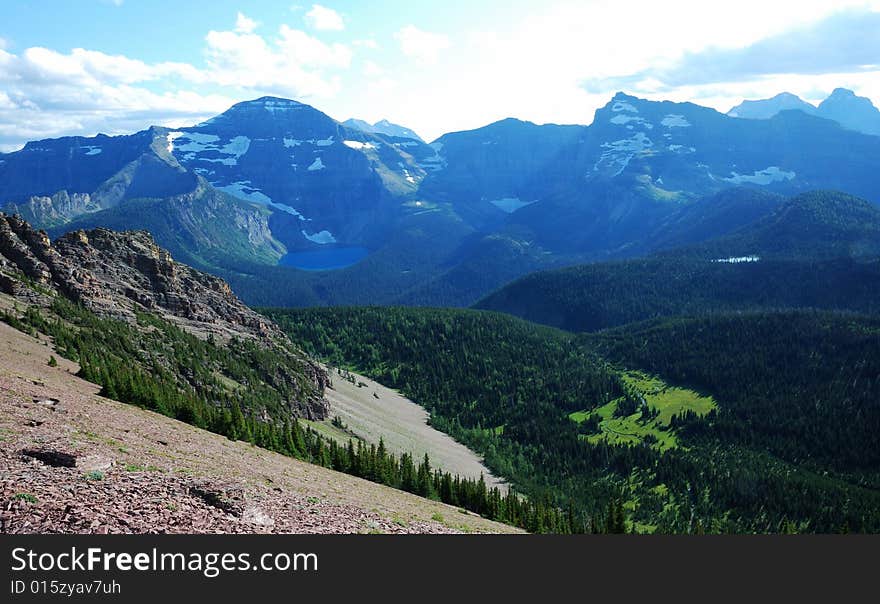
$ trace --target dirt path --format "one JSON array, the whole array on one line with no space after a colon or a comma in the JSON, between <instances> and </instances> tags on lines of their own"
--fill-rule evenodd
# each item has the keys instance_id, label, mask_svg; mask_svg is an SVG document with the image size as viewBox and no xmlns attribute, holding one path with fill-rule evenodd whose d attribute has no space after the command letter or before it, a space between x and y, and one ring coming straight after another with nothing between
<instances>
[{"instance_id":1,"label":"dirt path","mask_svg":"<svg viewBox=\"0 0 880 604\"><path fill-rule=\"evenodd\" d=\"M397 453L405 452L413 454L417 462L427 453L433 465L451 473L478 479L482 473L488 486L497 486L506 492L506 484L500 479L492 475L477 454L446 434L435 429L427 424L428 414L425 409L399 393L359 374L351 374L357 382L353 384L328 367L333 387L325 392L331 406L331 415L339 416L350 431L369 442L378 443L380 436L390 451ZM360 387L356 383L365 384Z\"/></svg>"},{"instance_id":2,"label":"dirt path","mask_svg":"<svg viewBox=\"0 0 880 604\"><path fill-rule=\"evenodd\" d=\"M224 532L319 532L517 532L511 527L494 523L448 506L230 440L151 412L96 396L99 388L74 376L76 365L58 357L58 368L47 367L52 350L42 343L0 322L0 532ZM33 453L44 456L47 452L69 456L38 460Z\"/></svg>"}]
</instances>

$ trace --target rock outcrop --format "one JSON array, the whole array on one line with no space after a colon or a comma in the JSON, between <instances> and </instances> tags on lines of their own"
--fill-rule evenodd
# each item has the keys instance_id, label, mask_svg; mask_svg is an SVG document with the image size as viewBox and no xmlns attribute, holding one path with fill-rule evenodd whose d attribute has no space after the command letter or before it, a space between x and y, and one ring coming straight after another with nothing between
<instances>
[{"instance_id":1,"label":"rock outcrop","mask_svg":"<svg viewBox=\"0 0 880 604\"><path fill-rule=\"evenodd\" d=\"M322 395L329 382L326 373L291 342L276 325L241 302L225 281L173 260L168 251L158 246L147 231L117 232L105 229L70 232L52 242L44 231L35 230L21 218L0 213L0 291L29 304L49 306L55 295L62 295L101 316L136 324L138 313L150 313L204 339L211 338L223 344L233 338L255 340L279 354L288 370L279 372L276 379L293 384L304 378L313 387L314 397L288 402L294 414L311 419L324 419L329 412L329 405ZM298 386L291 391L305 392Z\"/></svg>"},{"instance_id":2,"label":"rock outcrop","mask_svg":"<svg viewBox=\"0 0 880 604\"><path fill-rule=\"evenodd\" d=\"M201 272L173 260L168 252L157 245L147 231L118 232L102 229L70 232L52 243L45 232L35 230L19 217L0 214L0 264L9 281L14 281L15 272L42 286L54 289L100 315L134 321L136 311L152 312L197 335L212 334L216 337L246 336L267 339L282 337L277 327L242 303L222 279ZM6 287L5 292L15 295L21 287Z\"/></svg>"}]
</instances>

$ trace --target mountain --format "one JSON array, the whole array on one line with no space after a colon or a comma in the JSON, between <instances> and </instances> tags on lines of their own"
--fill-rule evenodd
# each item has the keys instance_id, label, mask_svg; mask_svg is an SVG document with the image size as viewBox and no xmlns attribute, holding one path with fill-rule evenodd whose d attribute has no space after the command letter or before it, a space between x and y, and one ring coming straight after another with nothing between
<instances>
[{"instance_id":1,"label":"mountain","mask_svg":"<svg viewBox=\"0 0 880 604\"><path fill-rule=\"evenodd\" d=\"M362 131L366 133L381 134L394 138L410 139L421 142L426 142L412 130L384 119L372 124L362 120L352 118L341 123L348 128Z\"/></svg>"},{"instance_id":2,"label":"mountain","mask_svg":"<svg viewBox=\"0 0 880 604\"><path fill-rule=\"evenodd\" d=\"M451 202L463 216L478 215L501 216L512 213L534 202L554 188L555 181L566 176L557 169L556 158L568 147L576 143L583 134L584 126L539 125L514 119L506 119L475 130L445 134L431 144L440 158L437 169L430 171L420 188L420 195L432 200Z\"/></svg>"},{"instance_id":3,"label":"mountain","mask_svg":"<svg viewBox=\"0 0 880 604\"><path fill-rule=\"evenodd\" d=\"M291 100L265 97L235 105L225 112L201 124L168 133L168 146L171 154L186 168L204 177L216 188L247 201L267 205L275 210L273 232L289 249L306 248L335 243L375 247L387 233L389 226L401 213L400 200L412 195L425 174L415 158L434 154L426 145L413 141L399 142L377 135L347 128L311 106Z\"/></svg>"},{"instance_id":4,"label":"mountain","mask_svg":"<svg viewBox=\"0 0 880 604\"><path fill-rule=\"evenodd\" d=\"M216 267L242 262L275 263L287 250L269 231L269 213L258 205L242 201L215 189L202 177L180 165L168 151L169 130L156 127L130 136L110 137L102 135L91 138L73 137L28 143L21 151L4 155L0 163L0 209L10 214L17 214L40 228L50 228L57 234L83 227L100 226L150 230L180 258L205 267Z\"/></svg>"},{"instance_id":5,"label":"mountain","mask_svg":"<svg viewBox=\"0 0 880 604\"><path fill-rule=\"evenodd\" d=\"M695 104L650 101L619 93L596 112L592 125L538 125L509 118L474 130L445 134L431 144L346 126L307 104L271 96L239 103L214 118L189 128L154 128L129 136L61 139L28 144L23 150L0 157L0 198L6 211L23 216L55 237L67 231L100 227L149 230L176 258L226 278L247 303L266 305L393 303L467 306L509 281L532 271L614 259L632 258L725 235L772 210L774 196L790 196L816 189L844 190L876 204L880 199L875 176L880 156L880 138L848 130L833 121L787 109L768 119L737 119Z\"/></svg>"},{"instance_id":6,"label":"mountain","mask_svg":"<svg viewBox=\"0 0 880 604\"><path fill-rule=\"evenodd\" d=\"M785 110L799 110L809 115L817 115L817 108L794 94L783 92L769 99L755 100L746 100L727 112L727 116L746 119L768 119Z\"/></svg>"},{"instance_id":7,"label":"mountain","mask_svg":"<svg viewBox=\"0 0 880 604\"><path fill-rule=\"evenodd\" d=\"M594 331L657 317L702 314L723 311L810 307L875 313L880 311L874 292L880 284L880 209L870 203L841 193L817 192L789 199L766 216L723 237L637 259L589 264L528 275L507 285L479 302L477 308L505 312L536 322L573 331Z\"/></svg>"},{"instance_id":8,"label":"mountain","mask_svg":"<svg viewBox=\"0 0 880 604\"><path fill-rule=\"evenodd\" d=\"M562 513L524 502L495 485L488 488L480 473L461 476L432 466L427 454L414 463L411 451L400 451L397 445L367 445L353 432L327 421L320 433L304 422L329 420L330 404L324 394L332 385L327 371L293 343L274 323L242 304L224 281L176 262L144 232L115 232L104 229L72 232L53 242L19 218L0 214L0 320L9 326L1 329L9 342L34 348L20 337L26 334L52 344L53 353L37 361L47 372L59 367L99 386L101 396L153 411L127 427L128 432L139 432L155 413L228 437L227 453L238 439L288 457L294 457L426 497L430 497L522 527L526 518L541 518L546 527L561 527ZM37 440L30 435L18 444L17 455L49 467L75 468L79 477L90 472L109 479L118 453L129 453L118 444L128 438L120 433L109 451L98 457L84 455L81 447L68 445L68 439ZM209 490L202 484L191 484L187 492L244 521L255 516L245 510L255 502L242 500L241 489L214 484ZM70 434L70 392L59 399L33 399L34 412L56 413L51 428ZM150 446L168 447L181 430L179 426L169 433L149 436ZM21 364L23 355L4 349L3 362ZM423 429L421 434L434 440L433 448L449 438ZM404 420L395 424L396 438L411 429ZM6 388L3 402L19 407L14 393ZM40 469L21 469L28 485ZM274 510L265 509L258 514L270 526ZM127 497L122 493L112 492L114 506ZM335 391L333 401L344 402L347 395ZM367 469L370 463L386 469L380 473ZM498 504L490 510L485 502L491 500ZM31 385L45 387L45 382L34 380ZM479 461L466 451L479 469Z\"/></svg>"},{"instance_id":9,"label":"mountain","mask_svg":"<svg viewBox=\"0 0 880 604\"><path fill-rule=\"evenodd\" d=\"M818 114L836 121L846 128L868 134L880 135L880 112L868 98L856 96L852 91L838 87L833 93L818 106Z\"/></svg>"},{"instance_id":10,"label":"mountain","mask_svg":"<svg viewBox=\"0 0 880 604\"><path fill-rule=\"evenodd\" d=\"M769 216L785 202L785 196L757 189L739 186L725 190L679 207L658 225L652 233L646 233L642 247L645 251L669 249L692 245L721 237L753 223L762 218Z\"/></svg>"},{"instance_id":11,"label":"mountain","mask_svg":"<svg viewBox=\"0 0 880 604\"><path fill-rule=\"evenodd\" d=\"M770 119L783 111L792 110L799 110L809 115L813 115L835 121L846 129L872 135L880 135L880 112L868 98L856 96L853 91L843 88L837 88L816 107L789 93L782 93L769 99L750 101L745 101L732 109L726 114L732 117L752 119Z\"/></svg>"}]
</instances>

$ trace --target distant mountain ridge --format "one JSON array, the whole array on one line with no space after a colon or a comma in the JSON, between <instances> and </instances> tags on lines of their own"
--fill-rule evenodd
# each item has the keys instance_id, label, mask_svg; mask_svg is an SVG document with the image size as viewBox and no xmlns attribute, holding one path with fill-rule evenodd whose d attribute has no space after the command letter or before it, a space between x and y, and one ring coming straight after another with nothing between
<instances>
[{"instance_id":1,"label":"distant mountain ridge","mask_svg":"<svg viewBox=\"0 0 880 604\"><path fill-rule=\"evenodd\" d=\"M396 138L403 138L415 140L421 142L426 142L410 128L393 123L386 119L381 120L372 124L364 120L351 118L341 123L346 127L362 131L368 133L381 134Z\"/></svg>"},{"instance_id":2,"label":"distant mountain ridge","mask_svg":"<svg viewBox=\"0 0 880 604\"><path fill-rule=\"evenodd\" d=\"M843 88L837 88L817 106L811 104L790 93L781 93L769 99L757 100L747 100L733 108L727 114L728 116L749 119L770 119L782 111L791 110L799 110L807 114L833 120L845 128L871 135L880 135L880 112L868 98L856 96L853 91Z\"/></svg>"}]
</instances>

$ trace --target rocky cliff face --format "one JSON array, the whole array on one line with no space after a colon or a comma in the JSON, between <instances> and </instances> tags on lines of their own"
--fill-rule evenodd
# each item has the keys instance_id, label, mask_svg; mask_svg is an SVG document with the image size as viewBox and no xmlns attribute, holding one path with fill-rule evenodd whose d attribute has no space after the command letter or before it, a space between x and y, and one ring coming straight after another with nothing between
<instances>
[{"instance_id":1,"label":"rocky cliff face","mask_svg":"<svg viewBox=\"0 0 880 604\"><path fill-rule=\"evenodd\" d=\"M0 291L29 303L48 305L56 292L102 316L135 323L138 312L152 313L201 338L213 337L223 343L233 337L253 339L280 354L291 371L282 373L294 380L299 373L315 387L318 397L292 405L299 415L320 419L327 415L329 407L320 395L329 382L326 373L296 348L274 324L242 303L223 280L174 261L168 251L158 246L147 231L117 232L105 229L71 232L52 242L44 231L37 231L19 217L0 214Z\"/></svg>"},{"instance_id":2,"label":"rocky cliff face","mask_svg":"<svg viewBox=\"0 0 880 604\"><path fill-rule=\"evenodd\" d=\"M9 213L19 215L30 223L43 225L47 227L64 224L84 214L97 211L101 208L93 200L89 194L74 193L70 194L66 191L60 191L50 196L32 196L26 201L18 204L12 203L7 206Z\"/></svg>"}]
</instances>

